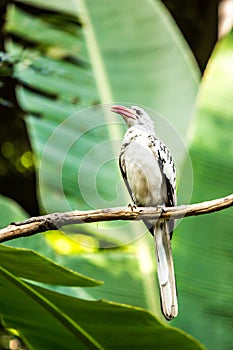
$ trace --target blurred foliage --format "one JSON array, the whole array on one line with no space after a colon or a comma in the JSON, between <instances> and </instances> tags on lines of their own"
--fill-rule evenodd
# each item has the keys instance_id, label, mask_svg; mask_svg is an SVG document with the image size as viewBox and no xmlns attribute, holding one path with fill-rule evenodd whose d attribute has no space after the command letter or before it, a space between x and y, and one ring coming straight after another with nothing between
<instances>
[{"instance_id":1,"label":"blurred foliage","mask_svg":"<svg viewBox=\"0 0 233 350\"><path fill-rule=\"evenodd\" d=\"M233 245L231 238L232 234L232 208L210 215L184 220L176 232L176 242L182 244L182 254L176 254L176 268L179 286L180 306L181 316L173 323L197 337L210 349L231 349L233 345L232 333L233 321L233 272L232 267ZM194 185L192 201L197 202L225 196L232 193L233 183L233 165L232 161L233 153L233 106L232 102L233 80L233 31L228 36L218 43L208 64L200 89L197 104L197 112L196 119L192 127L192 144L190 148L194 172ZM192 314L191 318L186 316Z\"/></svg>"},{"instance_id":2,"label":"blurred foliage","mask_svg":"<svg viewBox=\"0 0 233 350\"><path fill-rule=\"evenodd\" d=\"M18 334L15 330L9 329L5 329L0 323L0 349L3 350L27 350L27 348L20 338L19 339Z\"/></svg>"},{"instance_id":3,"label":"blurred foliage","mask_svg":"<svg viewBox=\"0 0 233 350\"><path fill-rule=\"evenodd\" d=\"M188 126L198 85L198 73L192 55L169 15L160 4L153 5L148 2L141 9L130 0L117 4L102 1L102 8L108 8L108 15L99 11L99 4L91 2L75 2L78 8L59 2L52 6L47 2L39 1L18 1L7 8L5 31L6 35L2 57L3 74L10 66L9 76L14 79L13 92L17 94L17 109L24 114L33 148L38 184L38 192L41 209L45 211L63 210L78 207L83 209L96 206L95 197L105 202L105 206L116 202L115 195L109 196L120 177L116 160L123 132L122 122L114 121L106 112L109 106L104 110L98 107L70 118L76 111L101 102L110 102L114 99L124 99L146 104L152 108L157 105L159 110L172 120L174 111L164 98L165 91L170 101L176 101L179 118L178 129L184 136ZM105 285L90 289L83 288L73 289L63 286L51 287L54 277L64 280L47 262L39 261L33 253L15 250L15 258L2 267L2 288L5 298L2 310L5 326L18 329L27 346L50 348L59 342L59 348L71 348L74 341L81 348L99 348L98 341L106 348L128 348L140 343L145 349L157 346L192 349L202 348L195 340L181 332L163 325L147 312L133 307L127 307L102 302L96 303L79 299L99 299L105 297L112 300L153 309L159 314L159 300L155 298L155 273L149 246L146 238L140 240L141 249L136 243L132 248L117 247L136 238L139 233L139 225L109 224L73 227L71 237L65 239L60 232L46 234L45 239L39 235L22 240L12 241L10 245L34 248L64 265L104 280ZM21 274L25 269L31 276L21 276L42 282L40 272L45 275L45 264L48 269L46 277L51 288L70 295L70 297L43 289L24 282L12 269L19 257L22 262ZM23 166L30 167L33 159L30 153L25 152L19 156ZM14 219L15 211L21 211L13 202L8 202L9 214ZM62 245L67 251L77 254L72 256L58 255ZM82 169L82 188L77 187L76 176ZM11 154L11 144L4 144L3 154ZM130 28L127 40L121 41L126 25ZM141 40L143 56L134 56ZM107 20L110 16L119 22L118 28ZM25 266L26 260L33 269L33 277ZM121 183L121 202L128 202L122 195L125 190ZM164 135L167 127L172 136L172 129L163 121ZM103 144L105 148L95 153L95 146ZM145 91L146 81L151 87L149 94ZM161 29L164 34L160 41L157 34ZM85 164L85 157L88 152L92 155ZM56 249L52 251L45 242L49 242ZM183 151L179 158L180 165L185 155ZM89 23L89 27L82 28L81 23ZM97 191L92 187L97 178ZM147 21L153 12L154 21ZM172 65L173 59L177 59L177 66ZM107 164L103 162L108 151ZM167 79L172 75L174 84ZM186 101L181 97L186 91ZM175 143L177 138L173 137L170 142ZM23 311L24 323L20 322ZM121 12L128 7L133 10ZM111 246L111 250L100 249ZM13 303L17 294L17 304ZM96 340L89 336L89 331ZM95 174L96 179L89 176ZM140 80L141 84L134 83ZM118 78L124 76L124 80Z\"/></svg>"},{"instance_id":4,"label":"blurred foliage","mask_svg":"<svg viewBox=\"0 0 233 350\"><path fill-rule=\"evenodd\" d=\"M2 228L6 226L11 222L16 221L21 221L27 218L28 214L20 207L20 205L13 201L13 200L3 196L0 196L0 206L1 218L0 227Z\"/></svg>"},{"instance_id":5,"label":"blurred foliage","mask_svg":"<svg viewBox=\"0 0 233 350\"><path fill-rule=\"evenodd\" d=\"M32 215L38 214L38 208L35 190L35 177L33 156L24 120L23 119L24 113L17 101L16 94L17 81L14 76L14 66L21 58L20 56L7 52L6 46L6 36L3 35L4 31L4 21L6 14L6 2L1 2L0 7L1 22L0 23L0 34L1 38L0 47L0 131L0 193L8 196L22 204L25 209ZM29 195L24 193L27 188Z\"/></svg>"},{"instance_id":6,"label":"blurred foliage","mask_svg":"<svg viewBox=\"0 0 233 350\"><path fill-rule=\"evenodd\" d=\"M195 180L192 201L196 202L222 196L231 192L232 172L231 166L232 144L231 132L232 34L217 48L205 74L199 96L196 120L192 122L199 73L191 53L173 21L160 2L131 0L116 2L70 1L21 0L8 3L3 47L1 57L2 103L9 130L14 119L22 126L25 120L34 155L28 144L25 148L3 134L1 150L3 159L21 166L22 173L29 175L35 162L37 178L38 194L41 211L61 211L76 208L82 209L120 205L128 202L117 166L117 157L124 128L121 123L107 113L112 100L144 105L161 113L165 119L152 112L158 133L175 153L180 176L179 201L187 203L187 194L192 190L189 158L182 167L186 155L177 133L185 137L189 128L190 153L193 161ZM78 343L80 348L99 348L98 342L107 349L139 347L149 348L199 349L203 347L182 332L163 325L145 310L111 303L89 301L101 298L146 308L159 315L159 302L156 298L154 255L151 237L144 237L129 246L124 245L136 239L146 231L139 223L124 224L119 222L71 227L65 232L71 234L68 238L58 231L10 242L10 245L29 247L41 252L62 265L99 280L104 280L104 284L94 288L70 288L57 281L56 286L46 285L49 290L23 280L16 260L22 261L21 271L30 273L27 278L42 282L41 275L46 271L47 283L61 276L47 260L28 251L14 250L15 257L1 268L3 298L2 312L5 325L18 329L26 344L32 348L51 348L55 346L69 348ZM178 283L180 314L174 323L199 339L210 349L228 349L232 347L231 333L232 277L230 266L232 251L229 239L231 224L230 210L203 217L186 219L178 226L173 242ZM11 221L24 219L27 215L14 201L1 197L0 202L5 214L2 227ZM18 186L26 194L32 188ZM34 271L28 271L27 265L36 266ZM3 90L11 93L11 98L4 95ZM8 86L5 77L11 79ZM178 132L166 120L175 125ZM14 114L11 118L8 109ZM105 103L101 108L99 102Z\"/></svg>"}]
</instances>

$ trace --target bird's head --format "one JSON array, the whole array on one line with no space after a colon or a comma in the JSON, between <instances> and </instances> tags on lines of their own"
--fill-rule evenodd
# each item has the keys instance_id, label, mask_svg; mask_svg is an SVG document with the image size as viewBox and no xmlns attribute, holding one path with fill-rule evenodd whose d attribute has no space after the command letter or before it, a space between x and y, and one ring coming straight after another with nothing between
<instances>
[{"instance_id":1,"label":"bird's head","mask_svg":"<svg viewBox=\"0 0 233 350\"><path fill-rule=\"evenodd\" d=\"M152 121L148 114L147 114L143 108L136 106L127 107L119 105L115 105L111 107L111 111L121 115L124 119L128 127L135 126L139 126L149 131L153 131L154 130L154 126Z\"/></svg>"}]
</instances>

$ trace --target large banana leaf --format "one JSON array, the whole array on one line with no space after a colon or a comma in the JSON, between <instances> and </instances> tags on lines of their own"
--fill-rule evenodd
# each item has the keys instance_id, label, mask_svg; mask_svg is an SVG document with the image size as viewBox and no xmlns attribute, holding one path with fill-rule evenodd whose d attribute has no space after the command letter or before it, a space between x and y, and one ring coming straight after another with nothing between
<instances>
[{"instance_id":1,"label":"large banana leaf","mask_svg":"<svg viewBox=\"0 0 233 350\"><path fill-rule=\"evenodd\" d=\"M33 147L38 161L38 190L44 210L51 211L104 207L127 204L129 200L119 174L117 157L123 133L122 122L107 113L109 105L98 106L75 113L75 111L102 101L123 100L156 108L172 122L176 116L176 126L180 134L185 134L192 112L197 89L198 71L188 48L173 21L160 2L121 1L116 3L102 2L67 2L67 8L72 17L42 11L40 18L35 16L33 8L22 6L23 1L19 1L9 12L7 30L18 38L17 43L23 41L29 48L23 51L23 58L15 68L15 74L25 88L19 89L18 96L22 107L32 115L26 119ZM104 246L126 244L145 234L145 228L138 224L109 223L76 228L99 236L99 245ZM158 308L159 302L154 295L154 272L153 259L146 238L140 240L140 258L136 264L143 276L139 287L131 295L132 303L135 298L138 304L138 292L142 296L141 303L160 314ZM185 148L175 129L163 118L152 112L158 132L174 151L180 165L185 154ZM9 42L9 51L20 55L20 47L14 42ZM41 1L26 1L35 6L41 6ZM128 254L122 252L122 260L128 260ZM56 11L65 12L58 2ZM83 31L79 24L80 18L83 25ZM118 283L120 295L122 283Z\"/></svg>"},{"instance_id":2,"label":"large banana leaf","mask_svg":"<svg viewBox=\"0 0 233 350\"><path fill-rule=\"evenodd\" d=\"M196 94L196 90L198 83L198 71L191 53L173 20L163 5L161 1L121 0L116 3L102 0L95 6L92 0L81 0L80 5L81 17L84 23L84 31L88 50L101 99L103 102L122 101L147 106L156 110L173 123L184 137L193 111L193 104Z\"/></svg>"},{"instance_id":3,"label":"large banana leaf","mask_svg":"<svg viewBox=\"0 0 233 350\"><path fill-rule=\"evenodd\" d=\"M163 325L155 319L153 315L141 309L119 305L102 301L97 302L81 300L60 294L30 285L18 279L13 275L0 268L1 280L1 287L4 297L4 303L1 303L1 311L5 327L13 327L19 331L21 336L30 349L71 349L75 346L79 349L127 349L131 348L140 349L153 349L157 347L165 349L169 349L172 347L177 350L183 348L189 350L195 350L204 349L199 343L181 331Z\"/></svg>"},{"instance_id":4,"label":"large banana leaf","mask_svg":"<svg viewBox=\"0 0 233 350\"><path fill-rule=\"evenodd\" d=\"M26 119L31 140L36 157L38 174L38 193L45 211L60 211L74 208L107 207L127 203L117 166L117 157L124 128L121 123L107 113L110 105L88 109L82 109L100 102L124 101L155 108L174 124L180 134L185 135L192 114L197 88L198 72L189 50L171 18L160 2L124 0L117 2L97 1L68 1L66 9L58 2L52 6L40 0L19 1L9 10L7 29L17 39L8 43L8 51L20 58L19 62L15 67L15 75L23 88L18 89L19 102L28 114ZM99 254L100 259L83 258L83 271L90 263L92 277L106 275L109 280L107 287L99 287L99 292L84 292L88 298L108 295L110 300L119 300L146 307L159 314L159 301L154 292L155 283L154 278L155 273L148 241L144 237L140 242L140 248L130 253L122 250L116 258L111 258L112 253ZM74 230L94 233L99 237L98 243L103 246L129 243L144 233L145 229L137 223L129 225L118 223L79 227ZM179 166L185 154L184 146L175 129L163 118L152 112L158 133L172 149L178 144L175 151ZM41 11L40 19L34 14L33 6L38 6ZM18 43L23 43L28 49L23 51ZM59 12L43 11L49 7ZM129 288L129 277L135 279ZM70 263L68 257L64 263ZM23 5L31 3L32 7ZM129 272L123 270L127 267ZM84 29L80 25L80 19ZM74 114L78 110L82 112Z\"/></svg>"},{"instance_id":5,"label":"large banana leaf","mask_svg":"<svg viewBox=\"0 0 233 350\"><path fill-rule=\"evenodd\" d=\"M41 21L33 17L25 19L18 14L17 21L10 22L9 27L11 32L17 33L44 47L48 47L51 34L52 38L52 56L64 57L68 50L69 57L91 62L91 69L79 69L80 76L74 71L78 68L73 66L74 75L69 75L70 79L79 79L89 71L94 79L92 85L98 88L97 95L100 102L125 101L144 105L156 110L174 123L180 133L185 137L190 118L193 113L193 104L198 86L199 72L193 56L174 21L164 6L161 1L121 0L117 3L101 0L97 4L94 0L67 1L64 7L63 1L52 2L41 0L18 0L17 4L24 3L71 15L74 23L79 18L83 24L85 40L82 47L82 36L79 30L70 24L52 21L53 27L49 17L43 16ZM81 100L79 94L85 91L85 84L80 83L75 85L76 95ZM61 89L58 84L55 88L64 98L65 88ZM51 80L51 71L44 70L44 75L50 73L47 83ZM88 83L88 97L90 95L91 81ZM66 33L58 30L62 25ZM85 56L88 49L89 59ZM18 26L19 21L24 26ZM72 90L72 80L69 89ZM51 88L46 85L46 91ZM71 33L76 36L73 40ZM67 74L64 69L64 78ZM67 88L68 84L63 87Z\"/></svg>"},{"instance_id":6,"label":"large banana leaf","mask_svg":"<svg viewBox=\"0 0 233 350\"><path fill-rule=\"evenodd\" d=\"M180 310L180 316L174 323L198 338L211 350L220 349L224 350L233 348L232 330L233 326L233 271L232 267L233 259L232 227L233 209L228 209L218 213L184 220L176 231L176 241L178 253L176 257L176 268L179 288ZM194 184L192 202L198 202L224 196L231 193L233 188L233 136L233 106L232 102L233 94L233 33L231 32L227 37L217 44L206 70L200 91L196 119L192 129L193 142L190 150L193 163L194 175Z\"/></svg>"}]
</instances>

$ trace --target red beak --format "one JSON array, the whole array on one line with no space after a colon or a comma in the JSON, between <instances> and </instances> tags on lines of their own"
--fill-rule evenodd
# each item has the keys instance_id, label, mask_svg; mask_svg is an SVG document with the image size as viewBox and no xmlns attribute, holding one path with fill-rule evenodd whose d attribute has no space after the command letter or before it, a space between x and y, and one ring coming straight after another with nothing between
<instances>
[{"instance_id":1,"label":"red beak","mask_svg":"<svg viewBox=\"0 0 233 350\"><path fill-rule=\"evenodd\" d=\"M111 111L118 114L123 115L121 116L129 118L133 119L136 119L135 115L131 109L124 106L116 105L115 105L111 107Z\"/></svg>"}]
</instances>

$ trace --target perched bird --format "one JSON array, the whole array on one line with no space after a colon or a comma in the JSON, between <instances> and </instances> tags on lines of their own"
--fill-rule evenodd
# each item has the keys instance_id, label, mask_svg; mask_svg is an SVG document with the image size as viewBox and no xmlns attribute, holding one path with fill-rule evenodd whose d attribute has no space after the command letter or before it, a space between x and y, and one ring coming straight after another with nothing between
<instances>
[{"instance_id":1,"label":"perched bird","mask_svg":"<svg viewBox=\"0 0 233 350\"><path fill-rule=\"evenodd\" d=\"M160 139L155 134L153 122L147 113L141 108L136 106L128 107L116 105L111 107L111 111L121 115L127 124L128 128L123 140L119 161L120 169L128 190L135 205L143 207L168 206L176 206L176 171L173 159L168 149ZM171 240L174 227L174 220L163 219L159 219L154 221L143 221L154 237L156 251L158 278L160 290L161 310L166 319L170 320L178 315L178 308L175 277L171 246Z\"/></svg>"}]
</instances>

